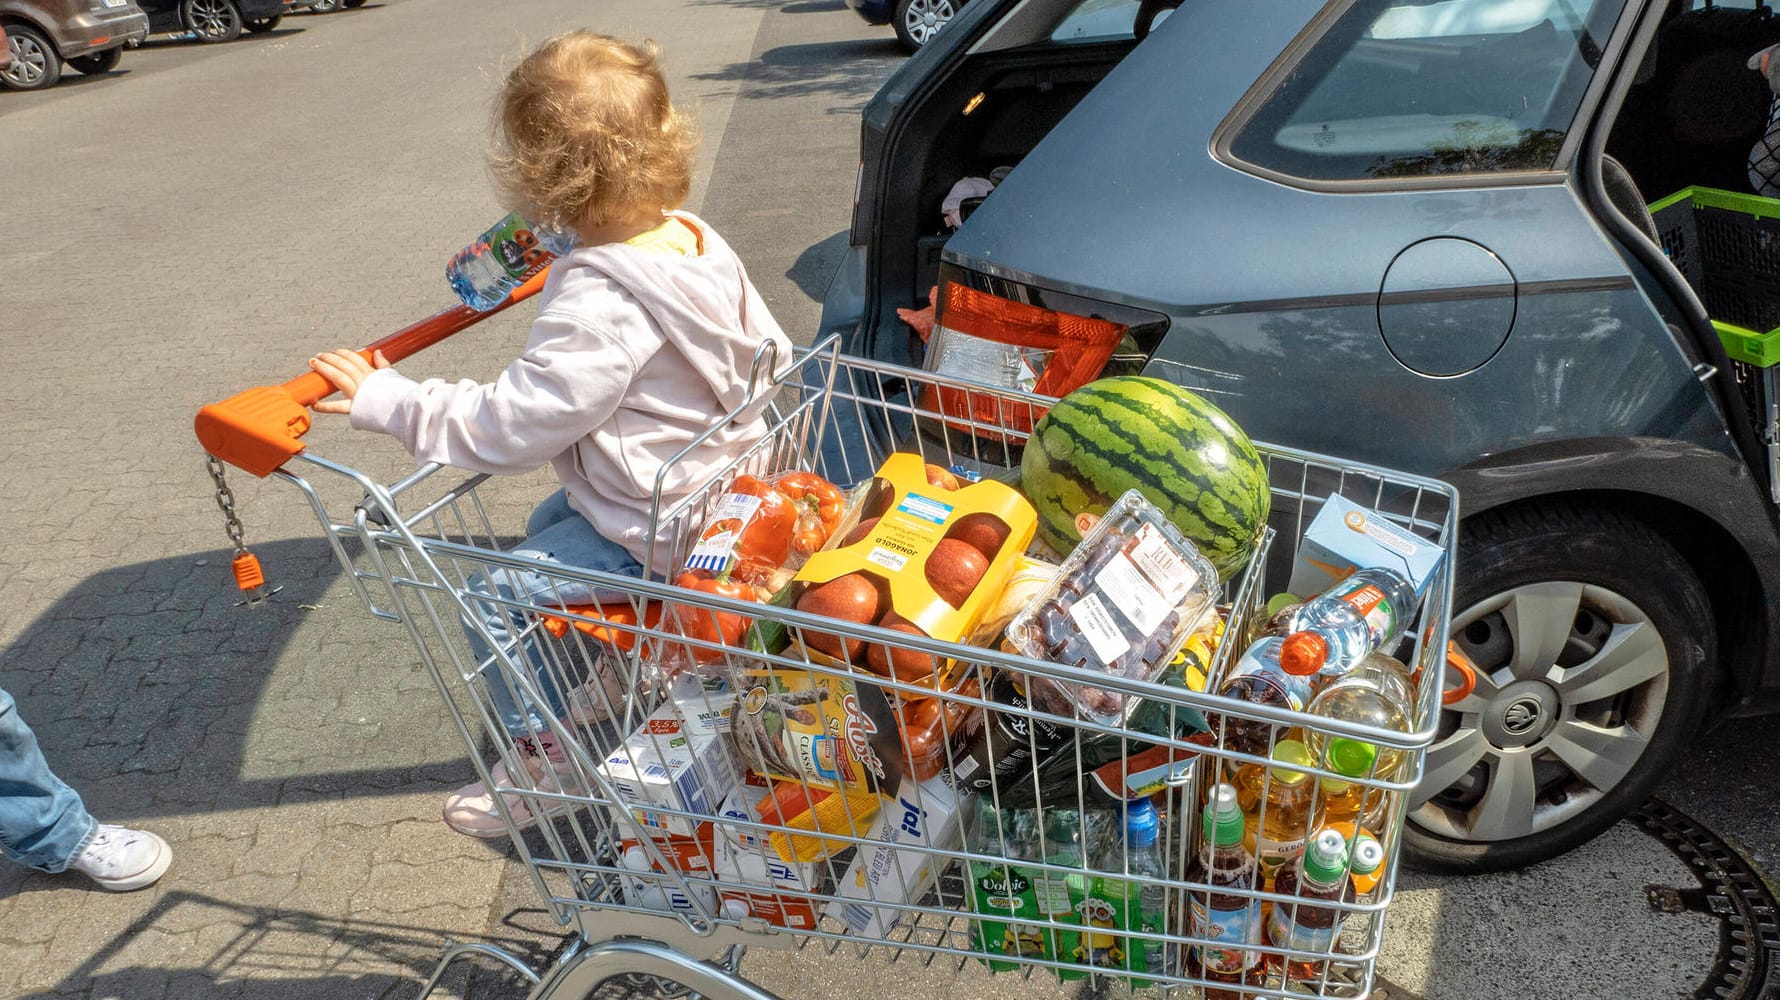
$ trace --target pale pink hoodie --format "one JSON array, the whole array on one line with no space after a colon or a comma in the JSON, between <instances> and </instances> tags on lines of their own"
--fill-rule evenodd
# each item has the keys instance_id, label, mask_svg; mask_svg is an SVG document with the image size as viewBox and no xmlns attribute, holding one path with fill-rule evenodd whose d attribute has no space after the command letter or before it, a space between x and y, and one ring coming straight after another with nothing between
<instances>
[{"instance_id":1,"label":"pale pink hoodie","mask_svg":"<svg viewBox=\"0 0 1780 1000\"><path fill-rule=\"evenodd\" d=\"M687 213L670 213L696 230L702 245L698 257L684 257L617 243L576 249L553 264L539 297L542 305L524 351L493 384L432 379L417 383L387 368L369 375L351 403L351 425L393 435L419 460L496 474L523 473L550 461L573 506L605 536L645 560L654 479L666 461L747 399L751 366L762 343L776 342L779 371L789 366L791 347L731 249L709 226ZM761 403L727 425L676 464L662 487L664 507L705 485L712 473L762 437L765 431ZM658 545L656 573L678 569L664 564L667 545Z\"/></svg>"}]
</instances>

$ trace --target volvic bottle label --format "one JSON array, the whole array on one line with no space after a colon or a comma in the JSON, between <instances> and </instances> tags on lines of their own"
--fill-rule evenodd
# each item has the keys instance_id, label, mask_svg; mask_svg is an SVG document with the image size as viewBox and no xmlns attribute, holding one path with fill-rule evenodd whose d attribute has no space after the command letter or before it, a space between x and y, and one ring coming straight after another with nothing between
<instances>
[{"instance_id":1,"label":"volvic bottle label","mask_svg":"<svg viewBox=\"0 0 1780 1000\"><path fill-rule=\"evenodd\" d=\"M1207 972L1238 975L1257 964L1259 954L1247 947L1260 941L1263 927L1260 901L1250 901L1238 908L1222 909L1209 907L1204 900L1194 898L1191 903L1192 936L1212 940L1219 944L1199 946L1200 961Z\"/></svg>"},{"instance_id":2,"label":"volvic bottle label","mask_svg":"<svg viewBox=\"0 0 1780 1000\"><path fill-rule=\"evenodd\" d=\"M1365 622L1371 635L1374 647L1382 647L1386 640L1397 633L1397 612L1382 590L1371 584L1350 579L1331 592L1334 596L1350 605Z\"/></svg>"}]
</instances>

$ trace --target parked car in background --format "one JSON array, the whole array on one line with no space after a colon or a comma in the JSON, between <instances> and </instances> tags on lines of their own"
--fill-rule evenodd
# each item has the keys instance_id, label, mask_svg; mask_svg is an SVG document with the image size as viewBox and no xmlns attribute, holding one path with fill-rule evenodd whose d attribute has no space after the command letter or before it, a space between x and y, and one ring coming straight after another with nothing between
<instances>
[{"instance_id":1,"label":"parked car in background","mask_svg":"<svg viewBox=\"0 0 1780 1000\"><path fill-rule=\"evenodd\" d=\"M955 17L967 0L846 0L847 4L869 23L875 25L891 24L900 42L912 53L929 41Z\"/></svg>"},{"instance_id":2,"label":"parked car in background","mask_svg":"<svg viewBox=\"0 0 1780 1000\"><path fill-rule=\"evenodd\" d=\"M298 9L306 9L314 13L329 13L344 9L355 9L363 6L368 0L311 0L311 2L304 3L299 0Z\"/></svg>"},{"instance_id":3,"label":"parked car in background","mask_svg":"<svg viewBox=\"0 0 1780 1000\"><path fill-rule=\"evenodd\" d=\"M283 15L294 9L295 0L136 0L148 14L152 30L156 32L191 32L198 41L206 43L231 41L245 30L256 33L270 31L278 25Z\"/></svg>"},{"instance_id":4,"label":"parked car in background","mask_svg":"<svg viewBox=\"0 0 1780 1000\"><path fill-rule=\"evenodd\" d=\"M1762 0L1174 0L1093 0L977 0L886 83L863 114L860 178L848 253L825 299L820 335L841 334L851 353L916 367L943 356L969 359L970 369L941 371L996 384L1036 375L1037 390L1058 396L1106 372L1141 371L1203 393L1258 439L1439 477L1459 487L1462 521L1452 636L1479 667L1477 690L1443 711L1403 828L1406 857L1426 868L1475 871L1524 866L1578 846L1642 803L1704 724L1780 709L1780 452L1774 371L1730 356L1679 265L1721 248L1703 235L1656 225L1645 206L1694 184L1749 193L1746 155L1765 127L1772 94L1745 61L1780 38L1780 21ZM1036 363L1088 325L1119 334L1106 367ZM955 232L942 223L942 203L955 182L1013 168ZM1775 277L1771 233L1727 243L1757 284ZM939 291L931 346L896 316ZM1780 326L1774 313L1758 320L1718 316L1760 332Z\"/></svg>"},{"instance_id":5,"label":"parked car in background","mask_svg":"<svg viewBox=\"0 0 1780 1000\"><path fill-rule=\"evenodd\" d=\"M150 28L144 12L130 0L0 0L0 25L5 31L4 45L8 58L6 67L0 70L0 87L13 90L37 90L57 83L66 65L86 74L101 74L116 68L125 44L145 38Z\"/></svg>"}]
</instances>

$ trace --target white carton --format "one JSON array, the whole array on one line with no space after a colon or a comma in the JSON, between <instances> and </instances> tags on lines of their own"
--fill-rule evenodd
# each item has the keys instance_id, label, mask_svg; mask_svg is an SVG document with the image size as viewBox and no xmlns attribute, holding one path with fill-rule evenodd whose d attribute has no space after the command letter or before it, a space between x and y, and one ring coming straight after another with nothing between
<instances>
[{"instance_id":1,"label":"white carton","mask_svg":"<svg viewBox=\"0 0 1780 1000\"><path fill-rule=\"evenodd\" d=\"M669 692L669 697L680 718L686 721L689 730L695 732L728 734L731 729L731 714L736 698L734 693L725 683L705 684L694 672L678 676Z\"/></svg>"},{"instance_id":2,"label":"white carton","mask_svg":"<svg viewBox=\"0 0 1780 1000\"><path fill-rule=\"evenodd\" d=\"M816 926L817 902L809 896L818 889L820 875L818 862L785 861L764 841L751 849L731 839L719 835L716 846L716 876L723 915L731 919L754 917L779 926L809 930Z\"/></svg>"},{"instance_id":3,"label":"white carton","mask_svg":"<svg viewBox=\"0 0 1780 1000\"><path fill-rule=\"evenodd\" d=\"M727 736L688 725L678 714L672 701L664 704L600 766L621 797L644 826L678 836L696 837L700 820L661 812L666 808L708 817L740 779L740 770L729 751Z\"/></svg>"},{"instance_id":4,"label":"white carton","mask_svg":"<svg viewBox=\"0 0 1780 1000\"><path fill-rule=\"evenodd\" d=\"M934 885L947 860L930 852L956 849L963 843L958 796L941 775L918 783L906 777L895 795L886 799L871 837L879 843L863 845L836 887L836 899L827 906L826 915L845 924L854 935L883 938L896 925L905 911L873 903L917 903Z\"/></svg>"}]
</instances>

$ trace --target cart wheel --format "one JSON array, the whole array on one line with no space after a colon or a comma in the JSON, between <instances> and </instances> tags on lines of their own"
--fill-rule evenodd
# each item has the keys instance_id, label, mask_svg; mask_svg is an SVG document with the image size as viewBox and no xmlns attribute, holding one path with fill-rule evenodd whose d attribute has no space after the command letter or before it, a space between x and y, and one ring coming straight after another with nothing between
<instances>
[{"instance_id":1,"label":"cart wheel","mask_svg":"<svg viewBox=\"0 0 1780 1000\"><path fill-rule=\"evenodd\" d=\"M1438 733L1427 755L1422 785L1413 793L1404 833L1407 861L1423 870L1472 873L1523 867L1562 854L1596 836L1645 800L1682 744L1693 736L1706 703L1707 664L1715 662L1714 618L1697 576L1676 547L1642 521L1617 511L1566 504L1539 504L1483 515L1463 527L1452 637L1477 666L1475 691L1441 711Z\"/></svg>"}]
</instances>

